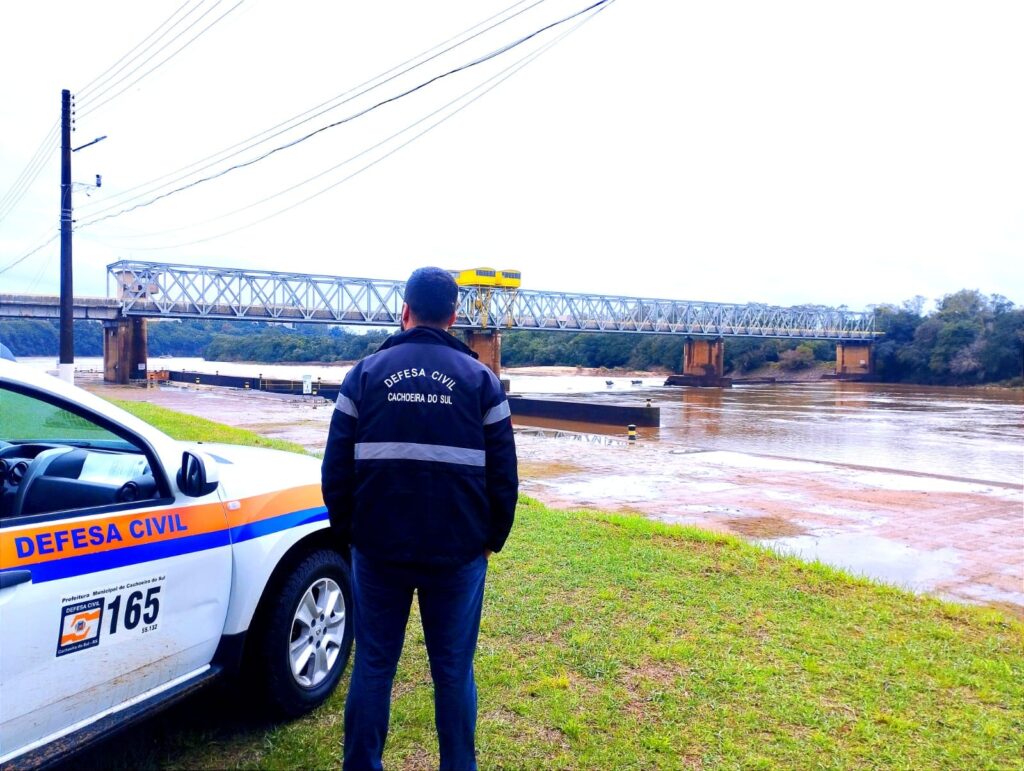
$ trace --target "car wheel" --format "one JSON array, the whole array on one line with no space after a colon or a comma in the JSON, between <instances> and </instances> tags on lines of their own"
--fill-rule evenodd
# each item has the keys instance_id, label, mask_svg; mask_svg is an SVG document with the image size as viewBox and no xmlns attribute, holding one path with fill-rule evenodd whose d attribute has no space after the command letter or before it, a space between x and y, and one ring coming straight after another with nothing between
<instances>
[{"instance_id":1,"label":"car wheel","mask_svg":"<svg viewBox=\"0 0 1024 771\"><path fill-rule=\"evenodd\" d=\"M249 684L256 687L273 713L283 717L293 717L311 710L326 700L337 684L347 664L352 649L352 633L350 576L348 566L337 552L325 549L312 552L288 573L273 591L269 608L263 624L256 630L254 653L249 670Z\"/></svg>"}]
</instances>

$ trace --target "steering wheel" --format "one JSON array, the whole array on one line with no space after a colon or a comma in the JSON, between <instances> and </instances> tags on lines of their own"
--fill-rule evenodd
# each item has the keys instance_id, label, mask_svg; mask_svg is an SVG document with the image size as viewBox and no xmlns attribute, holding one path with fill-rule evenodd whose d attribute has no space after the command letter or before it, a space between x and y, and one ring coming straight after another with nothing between
<instances>
[{"instance_id":1,"label":"steering wheel","mask_svg":"<svg viewBox=\"0 0 1024 771\"><path fill-rule=\"evenodd\" d=\"M29 491L34 481L44 474L52 462L61 456L76 449L74 447L58 446L41 451L29 464L19 484L17 493L8 516L17 517L22 515Z\"/></svg>"}]
</instances>

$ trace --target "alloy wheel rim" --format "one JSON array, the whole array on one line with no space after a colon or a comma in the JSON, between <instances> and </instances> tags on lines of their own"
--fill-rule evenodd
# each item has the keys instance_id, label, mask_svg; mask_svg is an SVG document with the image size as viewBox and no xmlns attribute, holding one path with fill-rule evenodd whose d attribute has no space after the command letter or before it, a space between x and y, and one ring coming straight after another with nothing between
<instances>
[{"instance_id":1,"label":"alloy wheel rim","mask_svg":"<svg viewBox=\"0 0 1024 771\"><path fill-rule=\"evenodd\" d=\"M319 578L311 584L301 598L293 615L289 645L289 657L292 674L297 684L304 688L315 688L328 677L338 660L344 634L346 617L344 597L338 584L332 578Z\"/></svg>"}]
</instances>

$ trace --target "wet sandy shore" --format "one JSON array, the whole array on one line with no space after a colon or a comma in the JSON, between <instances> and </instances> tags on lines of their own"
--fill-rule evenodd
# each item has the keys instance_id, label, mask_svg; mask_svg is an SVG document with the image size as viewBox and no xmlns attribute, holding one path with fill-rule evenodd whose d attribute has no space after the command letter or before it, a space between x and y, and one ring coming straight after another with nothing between
<instances>
[{"instance_id":1,"label":"wet sandy shore","mask_svg":"<svg viewBox=\"0 0 1024 771\"><path fill-rule=\"evenodd\" d=\"M787 552L821 561L903 587L961 601L999 605L1024 617L1024 489L1020 486L722 451L668 447L652 440L631 445L621 439L523 429L517 432L522 492L553 506L634 512L666 522L688 524L742 536ZM298 443L313 451L323 450L333 405L258 393L239 394L214 388L168 386L153 390L94 383L80 383L106 397L147 400L180 411Z\"/></svg>"}]
</instances>

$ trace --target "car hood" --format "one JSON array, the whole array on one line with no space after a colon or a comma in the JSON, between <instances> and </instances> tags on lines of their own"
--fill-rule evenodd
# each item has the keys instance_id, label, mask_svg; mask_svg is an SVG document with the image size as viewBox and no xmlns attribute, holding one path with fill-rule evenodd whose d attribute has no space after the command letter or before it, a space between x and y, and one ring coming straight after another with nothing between
<instances>
[{"instance_id":1,"label":"car hood","mask_svg":"<svg viewBox=\"0 0 1024 771\"><path fill-rule=\"evenodd\" d=\"M270 449L215 443L189 443L181 442L182 450L197 450L209 456L215 463L224 497L247 497L284 489L312 485L319 487L321 479L321 459L310 456Z\"/></svg>"}]
</instances>

